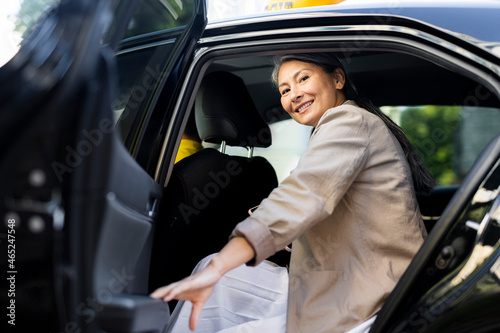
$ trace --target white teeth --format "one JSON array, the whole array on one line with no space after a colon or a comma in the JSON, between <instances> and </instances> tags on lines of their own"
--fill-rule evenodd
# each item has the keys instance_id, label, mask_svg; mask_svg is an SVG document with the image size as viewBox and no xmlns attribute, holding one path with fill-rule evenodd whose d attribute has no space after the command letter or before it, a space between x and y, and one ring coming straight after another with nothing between
<instances>
[{"instance_id":1,"label":"white teeth","mask_svg":"<svg viewBox=\"0 0 500 333\"><path fill-rule=\"evenodd\" d=\"M300 112L304 109L312 104L312 102L309 102L299 108L297 111L298 112Z\"/></svg>"}]
</instances>

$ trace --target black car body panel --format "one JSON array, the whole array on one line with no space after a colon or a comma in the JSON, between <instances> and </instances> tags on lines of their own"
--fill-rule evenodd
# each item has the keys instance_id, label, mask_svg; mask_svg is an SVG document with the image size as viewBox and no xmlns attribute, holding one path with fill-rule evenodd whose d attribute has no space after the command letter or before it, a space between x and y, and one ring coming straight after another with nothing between
<instances>
[{"instance_id":1,"label":"black car body panel","mask_svg":"<svg viewBox=\"0 0 500 333\"><path fill-rule=\"evenodd\" d=\"M108 1L75 0L61 3L42 20L14 58L0 72L3 87L10 80L14 89L4 88L1 96L2 134L11 144L2 148L1 211L6 223L2 228L6 236L5 240L14 251L7 266L1 263L12 279L6 289L2 287L2 303L11 305L9 321L2 321L3 332L37 331L95 332L108 327L110 320L121 323L114 329L143 331L165 326L169 317L168 305L147 297L147 276L154 223L162 193L161 188L125 149L115 130L111 105L115 96L118 76L113 44L120 40L138 1L127 1L114 8ZM190 24L179 35L169 56L163 56L163 73L179 72L179 62L188 57L205 24L204 1L193 2ZM111 27L107 36L109 43L101 46L101 38L106 27ZM113 8L125 15L111 22ZM158 313L148 321L142 321L144 315Z\"/></svg>"}]
</instances>

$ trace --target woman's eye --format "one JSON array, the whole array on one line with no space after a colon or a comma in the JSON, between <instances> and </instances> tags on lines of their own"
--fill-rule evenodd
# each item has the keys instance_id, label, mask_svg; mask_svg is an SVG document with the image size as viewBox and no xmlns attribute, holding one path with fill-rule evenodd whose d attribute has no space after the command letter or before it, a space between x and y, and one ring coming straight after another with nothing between
<instances>
[{"instance_id":1,"label":"woman's eye","mask_svg":"<svg viewBox=\"0 0 500 333\"><path fill-rule=\"evenodd\" d=\"M300 78L300 82L306 81L309 77L310 76L305 76Z\"/></svg>"},{"instance_id":2,"label":"woman's eye","mask_svg":"<svg viewBox=\"0 0 500 333\"><path fill-rule=\"evenodd\" d=\"M285 89L283 90L282 90L281 94L282 96L286 95L289 91L291 89Z\"/></svg>"}]
</instances>

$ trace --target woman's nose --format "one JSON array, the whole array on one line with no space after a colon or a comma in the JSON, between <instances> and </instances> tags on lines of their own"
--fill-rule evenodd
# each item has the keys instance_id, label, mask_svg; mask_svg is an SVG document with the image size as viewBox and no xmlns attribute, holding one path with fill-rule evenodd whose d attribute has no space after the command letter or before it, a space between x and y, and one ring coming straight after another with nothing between
<instances>
[{"instance_id":1,"label":"woman's nose","mask_svg":"<svg viewBox=\"0 0 500 333\"><path fill-rule=\"evenodd\" d=\"M300 90L301 89L291 88L291 100L294 102L299 101L302 96L302 94Z\"/></svg>"}]
</instances>

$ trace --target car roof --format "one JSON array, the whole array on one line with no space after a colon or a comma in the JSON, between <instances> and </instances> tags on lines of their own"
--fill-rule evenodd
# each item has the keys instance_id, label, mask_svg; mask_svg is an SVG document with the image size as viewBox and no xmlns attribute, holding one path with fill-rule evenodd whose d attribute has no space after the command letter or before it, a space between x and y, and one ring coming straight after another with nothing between
<instances>
[{"instance_id":1,"label":"car roof","mask_svg":"<svg viewBox=\"0 0 500 333\"><path fill-rule=\"evenodd\" d=\"M400 0L396 1L378 0L346 0L338 4L332 5L300 8L266 12L211 22L207 28L215 25L219 25L223 22L228 25L233 25L246 22L250 19L255 19L265 21L277 20L284 16L292 14L300 14L323 13L389 15L402 16L422 21L453 32L471 37L486 42L500 42L500 1L496 0L443 1L435 0Z\"/></svg>"}]
</instances>

